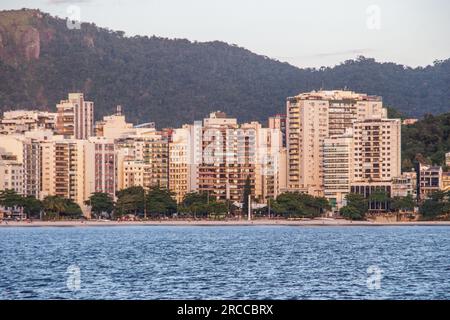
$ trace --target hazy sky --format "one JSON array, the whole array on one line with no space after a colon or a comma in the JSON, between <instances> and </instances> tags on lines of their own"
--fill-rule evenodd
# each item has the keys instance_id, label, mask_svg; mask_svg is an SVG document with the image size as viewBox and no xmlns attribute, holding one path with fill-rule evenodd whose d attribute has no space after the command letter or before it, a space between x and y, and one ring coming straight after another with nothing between
<instances>
[{"instance_id":1,"label":"hazy sky","mask_svg":"<svg viewBox=\"0 0 450 320\"><path fill-rule=\"evenodd\" d=\"M312 0L308 1L296 0L111 0L38 0L34 1L14 0L1 0L0 9L36 8L64 18L71 14L71 6L77 6L80 10L81 21L93 22L100 26L112 29L125 31L127 35L154 35L171 38L184 38L200 41L220 40L247 48L256 53L261 54L302 67L332 66L347 59L362 55L375 58L380 61L391 61L412 66L431 64L434 60L450 58L450 1L446 0Z\"/></svg>"}]
</instances>

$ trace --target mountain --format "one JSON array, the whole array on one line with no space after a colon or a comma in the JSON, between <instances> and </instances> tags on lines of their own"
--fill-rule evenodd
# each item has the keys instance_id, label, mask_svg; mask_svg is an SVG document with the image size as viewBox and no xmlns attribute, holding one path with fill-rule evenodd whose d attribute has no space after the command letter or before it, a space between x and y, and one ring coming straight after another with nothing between
<instances>
[{"instance_id":1,"label":"mountain","mask_svg":"<svg viewBox=\"0 0 450 320\"><path fill-rule=\"evenodd\" d=\"M36 10L23 9L11 11L0 11L0 111L22 108L54 109L57 102L66 97L68 92L80 91L85 93L86 98L95 102L97 118L114 112L116 104L123 105L128 119L136 123L155 121L159 127L179 125L201 119L213 110L221 110L244 121L251 120L265 121L269 115L284 113L286 97L305 91L322 88L326 89L343 88L382 96L386 105L394 107L405 115L419 117L427 113L441 113L450 109L450 60L438 61L431 66L415 69L392 63L379 63L372 59L362 57L347 61L333 68L302 69L255 54L243 48L217 41L204 43L185 40L143 36L125 37L123 32L100 28L93 24L83 23L80 29L68 28L66 21Z\"/></svg>"}]
</instances>

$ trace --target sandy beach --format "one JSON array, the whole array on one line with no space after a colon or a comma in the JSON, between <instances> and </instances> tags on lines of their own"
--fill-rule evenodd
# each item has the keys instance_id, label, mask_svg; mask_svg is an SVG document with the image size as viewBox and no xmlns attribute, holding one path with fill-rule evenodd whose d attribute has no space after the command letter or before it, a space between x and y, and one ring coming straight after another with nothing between
<instances>
[{"instance_id":1,"label":"sandy beach","mask_svg":"<svg viewBox=\"0 0 450 320\"><path fill-rule=\"evenodd\" d=\"M215 221L213 220L167 220L145 221L99 221L95 220L85 221L19 221L9 221L0 223L0 227L112 227L135 226L264 226L268 225L291 226L450 226L450 221L424 221L402 222L383 222L361 221L351 221L340 219L325 219L303 220L290 220L258 219L253 221L241 220Z\"/></svg>"}]
</instances>

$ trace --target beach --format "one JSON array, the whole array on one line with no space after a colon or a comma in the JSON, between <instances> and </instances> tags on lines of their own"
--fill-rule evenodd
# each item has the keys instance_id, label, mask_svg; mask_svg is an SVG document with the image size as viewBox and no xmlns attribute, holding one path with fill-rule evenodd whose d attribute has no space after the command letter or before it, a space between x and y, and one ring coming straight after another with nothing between
<instances>
[{"instance_id":1,"label":"beach","mask_svg":"<svg viewBox=\"0 0 450 320\"><path fill-rule=\"evenodd\" d=\"M62 221L9 221L0 223L0 228L3 227L112 227L135 226L267 226L271 226L275 225L284 226L450 226L450 221L422 221L400 222L384 222L362 221L352 221L340 219L324 219L300 220L265 219L250 220L252 221L244 220L161 220L139 221L120 221L90 220L86 221L82 220Z\"/></svg>"}]
</instances>

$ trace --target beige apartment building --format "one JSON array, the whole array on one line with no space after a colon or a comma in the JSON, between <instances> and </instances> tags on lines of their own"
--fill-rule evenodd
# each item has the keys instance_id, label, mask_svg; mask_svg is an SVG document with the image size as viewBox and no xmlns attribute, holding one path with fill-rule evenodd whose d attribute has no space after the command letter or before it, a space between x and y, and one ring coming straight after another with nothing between
<instances>
[{"instance_id":1,"label":"beige apartment building","mask_svg":"<svg viewBox=\"0 0 450 320\"><path fill-rule=\"evenodd\" d=\"M298 95L287 99L287 126L288 168L288 190L304 192L317 196L324 196L323 142L326 138L343 135L347 129L352 128L355 121L361 121L367 119L377 119L386 118L388 112L383 108L381 98L377 96L371 96L350 91L334 90L336 91L315 91Z\"/></svg>"},{"instance_id":2,"label":"beige apartment building","mask_svg":"<svg viewBox=\"0 0 450 320\"><path fill-rule=\"evenodd\" d=\"M23 181L23 168L21 163L17 161L17 156L9 154L0 154L0 190L4 190L8 189L16 191L18 194L22 195L24 194Z\"/></svg>"},{"instance_id":3,"label":"beige apartment building","mask_svg":"<svg viewBox=\"0 0 450 320\"><path fill-rule=\"evenodd\" d=\"M143 130L136 135L121 139L116 140L116 146L118 154L118 190L124 189L133 186L141 186L145 188L149 188L154 186L158 186L162 188L169 188L169 141L153 128Z\"/></svg>"},{"instance_id":4,"label":"beige apartment building","mask_svg":"<svg viewBox=\"0 0 450 320\"><path fill-rule=\"evenodd\" d=\"M117 108L116 114L107 116L104 117L102 121L96 122L95 129L95 135L100 137L104 137L110 139L114 139L125 138L136 134L136 130L132 123L127 123L125 117L122 112L122 107L119 105Z\"/></svg>"},{"instance_id":5,"label":"beige apartment building","mask_svg":"<svg viewBox=\"0 0 450 320\"><path fill-rule=\"evenodd\" d=\"M23 134L30 131L40 129L55 130L56 126L56 122L57 114L49 112L34 110L15 110L13 111L8 111L3 113L3 116L0 120L0 134Z\"/></svg>"},{"instance_id":6,"label":"beige apartment building","mask_svg":"<svg viewBox=\"0 0 450 320\"><path fill-rule=\"evenodd\" d=\"M201 160L196 162L198 178L198 191L207 193L218 200L229 200L242 203L244 186L248 177L252 187L252 197L257 201L263 203L269 198L275 198L284 186L280 181L279 177L285 175L285 166L282 161L282 135L280 129L262 128L261 124L257 122L238 124L237 119L228 117L225 113L218 111L210 114L209 118L205 118L199 130L200 134L194 140L192 149L195 154L194 159ZM200 146L199 150L195 146Z\"/></svg>"},{"instance_id":7,"label":"beige apartment building","mask_svg":"<svg viewBox=\"0 0 450 320\"><path fill-rule=\"evenodd\" d=\"M196 189L197 167L192 159L193 155L192 136L193 126L189 125L184 125L182 128L174 129L169 146L169 190L174 193L177 202L180 203L186 194Z\"/></svg>"},{"instance_id":8,"label":"beige apartment building","mask_svg":"<svg viewBox=\"0 0 450 320\"><path fill-rule=\"evenodd\" d=\"M368 120L356 121L353 128L354 140L354 169L353 180L351 184L351 192L360 194L367 198L374 192L379 191L384 191L388 196L392 196L392 180L397 177L401 176L401 119L369 119ZM387 210L387 203L376 203L374 202L369 204L369 210L380 211Z\"/></svg>"},{"instance_id":9,"label":"beige apartment building","mask_svg":"<svg viewBox=\"0 0 450 320\"><path fill-rule=\"evenodd\" d=\"M103 137L90 137L86 146L86 155L85 161L87 179L90 184L89 188L91 193L96 192L107 193L114 199L116 195L117 187L117 156L115 150L114 140Z\"/></svg>"},{"instance_id":10,"label":"beige apartment building","mask_svg":"<svg viewBox=\"0 0 450 320\"><path fill-rule=\"evenodd\" d=\"M350 191L350 184L353 179L354 158L353 149L353 135L350 129L347 133L341 136L337 136L326 138L323 145L323 167L324 177L323 181L324 187L324 195L329 201L332 208L336 211L343 207L346 202L346 197Z\"/></svg>"},{"instance_id":11,"label":"beige apartment building","mask_svg":"<svg viewBox=\"0 0 450 320\"><path fill-rule=\"evenodd\" d=\"M69 93L67 100L61 100L59 104L57 104L57 118L56 129L58 134L76 139L86 139L94 135L94 103L89 101L85 101L83 93Z\"/></svg>"},{"instance_id":12,"label":"beige apartment building","mask_svg":"<svg viewBox=\"0 0 450 320\"><path fill-rule=\"evenodd\" d=\"M50 195L55 195L70 199L79 204L83 210L85 200L87 200L91 193L90 185L88 179L93 177L88 177L87 173L88 171L86 159L88 141L84 140L78 140L64 139L60 136L56 136L53 140L41 143L42 171L42 197ZM88 164L93 166L93 163Z\"/></svg>"}]
</instances>

